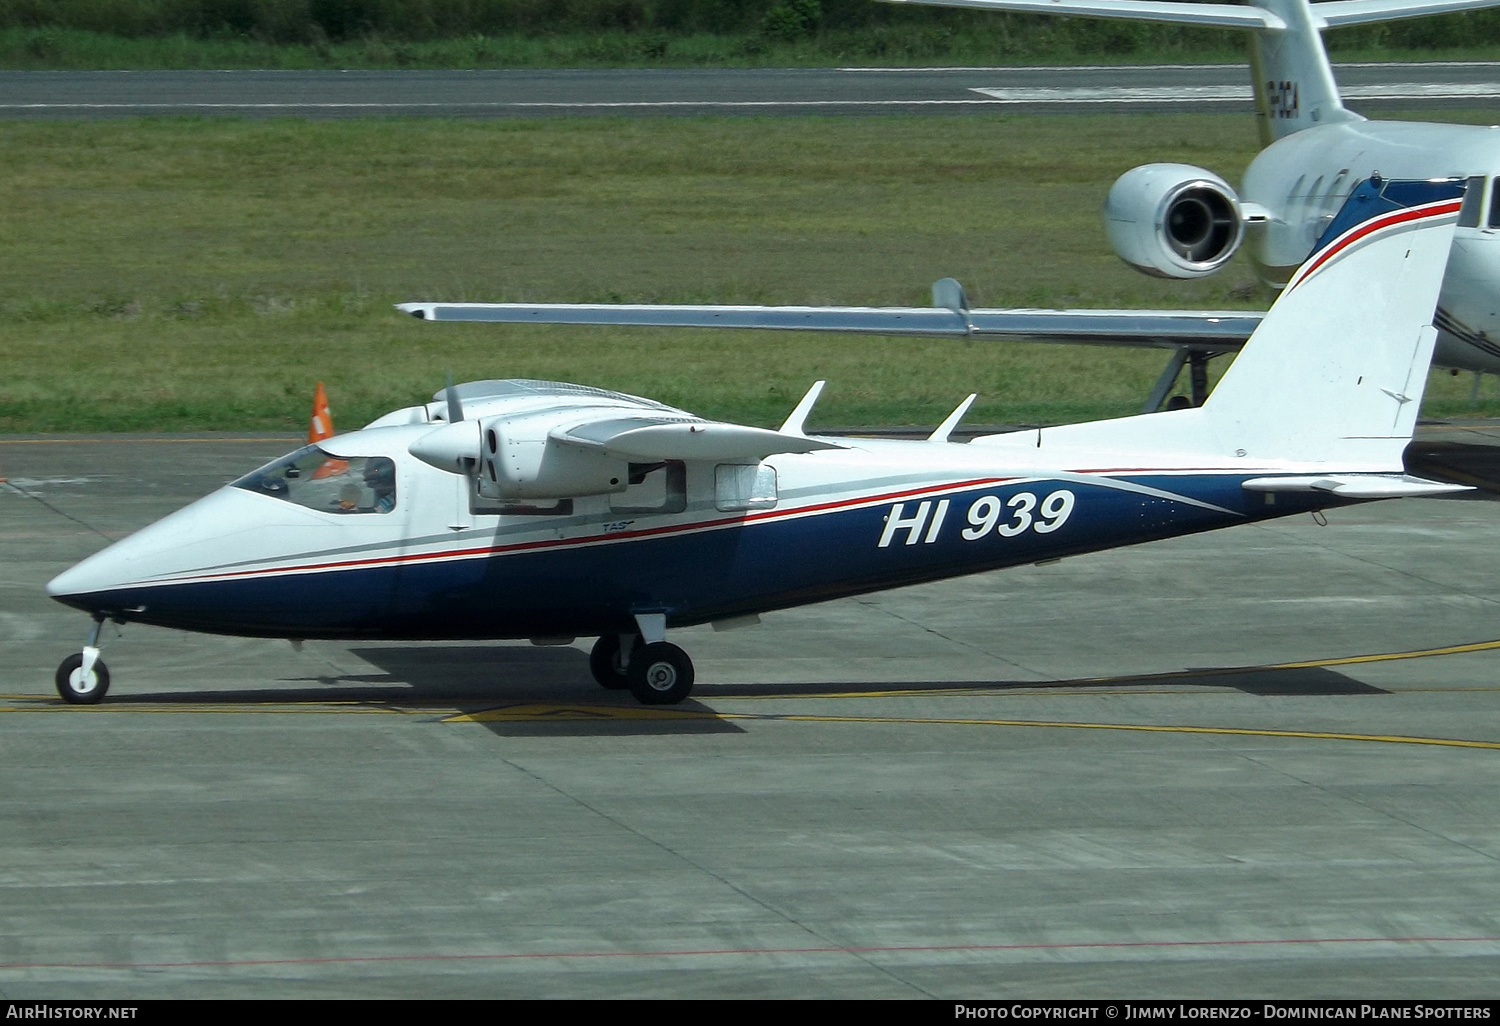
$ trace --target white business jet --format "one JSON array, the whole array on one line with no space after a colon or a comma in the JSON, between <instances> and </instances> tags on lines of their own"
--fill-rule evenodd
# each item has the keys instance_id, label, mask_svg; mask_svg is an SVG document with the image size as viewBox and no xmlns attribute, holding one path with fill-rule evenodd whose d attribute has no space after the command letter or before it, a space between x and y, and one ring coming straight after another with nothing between
<instances>
[{"instance_id":1,"label":"white business jet","mask_svg":"<svg viewBox=\"0 0 1500 1026\"><path fill-rule=\"evenodd\" d=\"M1147 274L1182 279L1202 277L1222 268L1243 244L1263 280L1282 287L1307 256L1356 184L1376 173L1393 178L1468 177L1471 181L1438 305L1437 365L1486 372L1500 372L1500 128L1368 120L1344 106L1319 32L1324 29L1496 6L1500 0L1256 0L1243 5L1142 0L885 0L889 2L1033 13L1166 22L1249 30L1252 83L1262 150L1247 170L1239 192L1211 170L1180 164L1149 164L1127 171L1112 187L1103 211L1110 239L1119 258Z\"/></svg>"},{"instance_id":2,"label":"white business jet","mask_svg":"<svg viewBox=\"0 0 1500 1026\"><path fill-rule=\"evenodd\" d=\"M97 703L111 683L99 650L100 625L109 620L225 634L295 639L531 639L542 644L594 636L592 674L605 688L628 689L643 703L679 703L694 684L693 663L666 633L688 625L752 620L765 611L1369 500L1464 490L1404 473L1402 455L1413 431L1436 335L1432 316L1465 188L1461 180L1362 184L1345 207L1330 238L1297 272L1203 407L950 442L972 395L925 441L808 437L803 426L819 391L815 385L778 431L710 421L649 400L583 386L523 380L473 382L289 454L92 556L48 583L49 595L95 618L86 646L62 662L55 683L67 702Z\"/></svg>"},{"instance_id":3,"label":"white business jet","mask_svg":"<svg viewBox=\"0 0 1500 1026\"><path fill-rule=\"evenodd\" d=\"M1157 162L1132 169L1115 182L1105 203L1105 223L1115 252L1147 275L1181 279L1201 278L1222 268L1243 245L1264 280L1279 289L1328 233L1335 215L1358 183L1376 175L1397 179L1464 178L1470 181L1436 315L1439 337L1434 360L1441 367L1500 373L1500 128L1368 120L1343 106L1320 34L1320 29L1496 6L1500 0L1261 0L1245 5L1154 0L886 0L1007 11L1174 22L1249 30L1253 86L1263 150L1250 165L1238 192L1210 169ZM945 278L934 285L932 308L570 304L491 304L481 307L411 305L416 316L513 322L747 328L895 335L943 336L1150 347L1172 351L1168 364L1143 405L1147 412L1158 408L1188 366L1193 406L1207 396L1209 359L1238 350L1263 315L1255 311L971 309L959 283Z\"/></svg>"}]
</instances>

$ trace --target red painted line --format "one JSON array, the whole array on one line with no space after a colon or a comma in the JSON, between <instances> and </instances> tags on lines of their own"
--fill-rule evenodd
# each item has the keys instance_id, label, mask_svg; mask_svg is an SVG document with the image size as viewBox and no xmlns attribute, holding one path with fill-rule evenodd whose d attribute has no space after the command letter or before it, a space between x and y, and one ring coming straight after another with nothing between
<instances>
[{"instance_id":1,"label":"red painted line","mask_svg":"<svg viewBox=\"0 0 1500 1026\"><path fill-rule=\"evenodd\" d=\"M1017 478L983 478L813 505L699 522L565 539L557 539L399 556L384 556L324 563L204 574L186 578L172 578L141 582L137 586L156 586L238 578L274 574L285 574L344 569L378 565L402 565L435 560L502 554L548 548L574 547L677 533L695 532L744 523L796 518L815 513L882 503L888 501L1007 482Z\"/></svg>"},{"instance_id":2,"label":"red painted line","mask_svg":"<svg viewBox=\"0 0 1500 1026\"><path fill-rule=\"evenodd\" d=\"M47 969L145 969L242 968L265 966L450 961L528 961L551 959L669 958L813 954L877 954L991 952L1196 949L1222 947L1407 944L1467 944L1500 943L1500 936L1436 937L1358 937L1235 939L1180 941L1120 941L1059 943L775 947L596 951L517 952L478 954L411 954L169 962L31 963L0 963L0 971Z\"/></svg>"},{"instance_id":3,"label":"red painted line","mask_svg":"<svg viewBox=\"0 0 1500 1026\"><path fill-rule=\"evenodd\" d=\"M1287 293L1317 272L1327 261L1375 231L1405 223L1458 212L1461 204L1455 200L1435 203L1394 212L1355 227L1335 241L1302 273L1297 276L1286 288Z\"/></svg>"}]
</instances>

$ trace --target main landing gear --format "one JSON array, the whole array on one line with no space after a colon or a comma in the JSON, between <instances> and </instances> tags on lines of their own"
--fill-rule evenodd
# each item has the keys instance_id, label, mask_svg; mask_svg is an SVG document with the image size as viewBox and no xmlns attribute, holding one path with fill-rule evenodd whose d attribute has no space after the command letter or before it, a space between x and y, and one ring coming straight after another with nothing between
<instances>
[{"instance_id":1,"label":"main landing gear","mask_svg":"<svg viewBox=\"0 0 1500 1026\"><path fill-rule=\"evenodd\" d=\"M649 705L681 703L690 693L695 679L692 661L682 649L664 640L665 618L664 614L637 614L638 634L607 634L600 637L591 651L590 668L595 680L606 689L617 690L628 689L639 702Z\"/></svg>"},{"instance_id":2,"label":"main landing gear","mask_svg":"<svg viewBox=\"0 0 1500 1026\"><path fill-rule=\"evenodd\" d=\"M55 676L56 687L61 697L70 704L96 704L104 698L110 684L109 670L100 657L99 639L104 621L103 617L96 617L88 638L81 652L73 654L64 659L59 666Z\"/></svg>"}]
</instances>

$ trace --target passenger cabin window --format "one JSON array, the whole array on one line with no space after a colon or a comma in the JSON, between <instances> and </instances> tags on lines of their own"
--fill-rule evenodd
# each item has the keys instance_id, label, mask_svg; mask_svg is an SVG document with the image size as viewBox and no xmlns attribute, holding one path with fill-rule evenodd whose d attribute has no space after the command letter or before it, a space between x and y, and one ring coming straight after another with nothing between
<instances>
[{"instance_id":1,"label":"passenger cabin window","mask_svg":"<svg viewBox=\"0 0 1500 1026\"><path fill-rule=\"evenodd\" d=\"M337 457L315 446L308 446L276 461L234 482L233 486L323 512L338 514L384 514L395 510L397 497L395 464L387 457Z\"/></svg>"},{"instance_id":2,"label":"passenger cabin window","mask_svg":"<svg viewBox=\"0 0 1500 1026\"><path fill-rule=\"evenodd\" d=\"M1465 195L1460 210L1457 226L1473 228L1479 226L1481 222L1481 208L1484 200L1485 186L1485 178L1481 176L1474 176L1467 179Z\"/></svg>"},{"instance_id":3,"label":"passenger cabin window","mask_svg":"<svg viewBox=\"0 0 1500 1026\"><path fill-rule=\"evenodd\" d=\"M778 500L776 472L774 468L763 464L742 465L732 464L720 464L715 469L715 498L716 508L722 511L743 511L775 508Z\"/></svg>"},{"instance_id":4,"label":"passenger cabin window","mask_svg":"<svg viewBox=\"0 0 1500 1026\"><path fill-rule=\"evenodd\" d=\"M609 496L611 512L637 514L664 513L680 513L686 509L686 478L685 463L673 460L656 463L629 463L628 485L625 491Z\"/></svg>"}]
</instances>

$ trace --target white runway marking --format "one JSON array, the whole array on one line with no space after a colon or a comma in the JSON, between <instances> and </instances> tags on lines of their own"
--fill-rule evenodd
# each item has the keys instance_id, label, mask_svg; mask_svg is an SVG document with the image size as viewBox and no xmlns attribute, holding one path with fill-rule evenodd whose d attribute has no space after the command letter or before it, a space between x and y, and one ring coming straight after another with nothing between
<instances>
[{"instance_id":1,"label":"white runway marking","mask_svg":"<svg viewBox=\"0 0 1500 1026\"><path fill-rule=\"evenodd\" d=\"M1223 70L1247 71L1249 64L1237 63L1210 64L1102 65L927 66L923 67L841 67L834 70L851 73L875 73L896 74L900 73L993 72L1018 73L1043 72L1162 71ZM1355 68L1366 69L1393 68L1481 68L1500 67L1500 61L1434 61L1430 62L1365 62L1335 63L1335 69Z\"/></svg>"},{"instance_id":2,"label":"white runway marking","mask_svg":"<svg viewBox=\"0 0 1500 1026\"><path fill-rule=\"evenodd\" d=\"M1189 85L1106 87L975 87L967 90L984 98L924 99L751 100L737 101L695 100L573 102L567 101L301 102L131 102L21 103L0 104L0 111L308 111L341 110L368 112L430 111L439 109L476 111L733 109L910 108L956 107L994 105L1125 105L1147 103L1251 103L1253 96L1249 85ZM1492 99L1500 97L1500 82L1477 83L1400 83L1353 85L1342 88L1344 99Z\"/></svg>"},{"instance_id":3,"label":"white runway marking","mask_svg":"<svg viewBox=\"0 0 1500 1026\"><path fill-rule=\"evenodd\" d=\"M701 108L778 108L944 106L969 106L995 104L997 99L958 99L871 100L663 101L571 102L427 102L405 103L359 102L224 103L52 103L0 104L0 110L219 110L316 110L331 109L376 110L470 109L481 110L516 109L606 109Z\"/></svg>"},{"instance_id":4,"label":"white runway marking","mask_svg":"<svg viewBox=\"0 0 1500 1026\"><path fill-rule=\"evenodd\" d=\"M1127 104L1148 102L1247 103L1254 99L1249 85L1238 86L1226 85L1180 86L1107 87L980 87L971 89L998 102L1013 104ZM1340 91L1345 100L1373 99L1443 99L1492 98L1500 96L1500 83L1393 83L1345 86Z\"/></svg>"}]
</instances>

